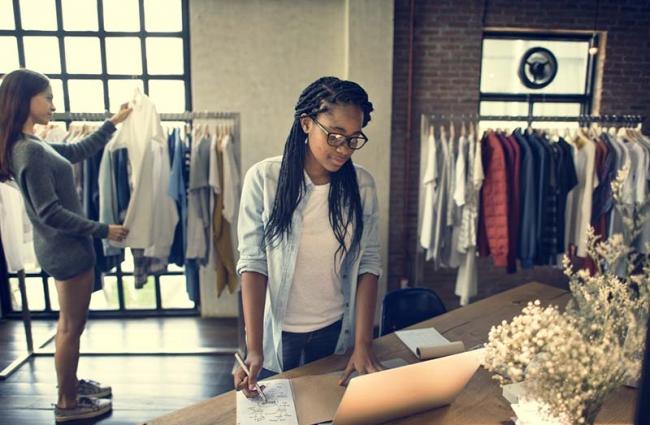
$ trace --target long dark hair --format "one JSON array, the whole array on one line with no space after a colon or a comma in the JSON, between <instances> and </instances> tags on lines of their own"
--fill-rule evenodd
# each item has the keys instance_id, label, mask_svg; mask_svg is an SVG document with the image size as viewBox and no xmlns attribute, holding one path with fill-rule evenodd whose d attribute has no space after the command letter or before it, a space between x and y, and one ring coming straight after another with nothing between
<instances>
[{"instance_id":1,"label":"long dark hair","mask_svg":"<svg viewBox=\"0 0 650 425\"><path fill-rule=\"evenodd\" d=\"M300 118L305 116L314 117L321 113L328 111L331 105L358 105L363 113L363 128L370 120L373 107L365 90L356 83L339 79L335 77L322 77L308 86L301 94L296 105L293 124L285 144L276 194L273 207L265 233L264 243L272 244L290 233L293 213L303 196L306 186L304 178L304 163L307 146L305 142L306 136L301 127ZM354 233L349 250L357 254L363 230L363 213L355 169L351 158L337 171L330 174L330 186L328 199L329 209L329 220L339 245L335 255L349 252L344 241L349 229L349 225L354 224Z\"/></svg>"},{"instance_id":2,"label":"long dark hair","mask_svg":"<svg viewBox=\"0 0 650 425\"><path fill-rule=\"evenodd\" d=\"M50 83L47 77L39 73L25 69L19 69L7 74L0 85L0 182L11 179L9 168L9 160L14 145L21 136L23 127L29 116L31 99L38 94L46 90Z\"/></svg>"}]
</instances>

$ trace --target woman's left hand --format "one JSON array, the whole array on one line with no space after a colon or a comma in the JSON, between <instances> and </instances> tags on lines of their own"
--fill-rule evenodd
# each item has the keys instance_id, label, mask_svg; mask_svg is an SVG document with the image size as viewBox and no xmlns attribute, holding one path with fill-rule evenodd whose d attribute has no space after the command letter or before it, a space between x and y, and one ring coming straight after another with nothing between
<instances>
[{"instance_id":1,"label":"woman's left hand","mask_svg":"<svg viewBox=\"0 0 650 425\"><path fill-rule=\"evenodd\" d=\"M111 122L115 125L116 125L124 121L128 116L131 113L132 109L129 105L128 103L123 103L120 107L119 111L113 115L110 119Z\"/></svg>"},{"instance_id":2,"label":"woman's left hand","mask_svg":"<svg viewBox=\"0 0 650 425\"><path fill-rule=\"evenodd\" d=\"M366 344L356 344L347 366L339 381L339 385L347 385L350 376L355 370L361 375L372 373L383 370L383 367L376 357L371 343Z\"/></svg>"}]
</instances>

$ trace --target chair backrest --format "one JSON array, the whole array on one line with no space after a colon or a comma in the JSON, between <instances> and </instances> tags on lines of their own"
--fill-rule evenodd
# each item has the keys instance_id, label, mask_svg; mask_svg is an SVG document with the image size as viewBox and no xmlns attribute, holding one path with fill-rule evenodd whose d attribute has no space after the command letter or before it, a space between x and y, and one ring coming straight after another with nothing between
<instances>
[{"instance_id":1,"label":"chair backrest","mask_svg":"<svg viewBox=\"0 0 650 425\"><path fill-rule=\"evenodd\" d=\"M432 290L425 288L404 288L387 293L383 299L382 308L380 335L384 335L436 316L445 313L447 311L440 297Z\"/></svg>"}]
</instances>

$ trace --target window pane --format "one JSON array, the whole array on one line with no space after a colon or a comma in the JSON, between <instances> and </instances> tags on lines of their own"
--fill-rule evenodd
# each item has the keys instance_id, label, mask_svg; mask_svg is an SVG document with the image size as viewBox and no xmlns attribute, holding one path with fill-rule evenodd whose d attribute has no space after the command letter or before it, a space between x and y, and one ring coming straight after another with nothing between
<instances>
[{"instance_id":1,"label":"window pane","mask_svg":"<svg viewBox=\"0 0 650 425\"><path fill-rule=\"evenodd\" d=\"M145 8L145 25L146 31L182 31L182 8L180 0L145 0L144 4Z\"/></svg>"},{"instance_id":2,"label":"window pane","mask_svg":"<svg viewBox=\"0 0 650 425\"><path fill-rule=\"evenodd\" d=\"M95 37L65 37L65 45L67 72L81 74L97 74L101 73L101 60L99 39Z\"/></svg>"},{"instance_id":3,"label":"window pane","mask_svg":"<svg viewBox=\"0 0 650 425\"><path fill-rule=\"evenodd\" d=\"M183 112L185 109L185 90L184 81L154 80L150 80L149 85L149 96L156 106L158 112L165 113L174 113Z\"/></svg>"},{"instance_id":4,"label":"window pane","mask_svg":"<svg viewBox=\"0 0 650 425\"><path fill-rule=\"evenodd\" d=\"M68 83L68 88L70 99L70 110L73 112L88 112L92 113L104 111L103 88L100 80L70 80Z\"/></svg>"},{"instance_id":5,"label":"window pane","mask_svg":"<svg viewBox=\"0 0 650 425\"><path fill-rule=\"evenodd\" d=\"M58 41L56 37L41 37L35 36L33 37L24 37L25 59L27 68L43 73L61 73L61 66Z\"/></svg>"},{"instance_id":6,"label":"window pane","mask_svg":"<svg viewBox=\"0 0 650 425\"><path fill-rule=\"evenodd\" d=\"M97 5L96 1L84 0L62 0L63 22L64 30L69 31L98 31Z\"/></svg>"},{"instance_id":7,"label":"window pane","mask_svg":"<svg viewBox=\"0 0 650 425\"><path fill-rule=\"evenodd\" d=\"M174 275L170 276L160 276L161 298L162 298L161 303L163 308L194 308L194 302L189 299L186 290L186 280L184 275Z\"/></svg>"},{"instance_id":8,"label":"window pane","mask_svg":"<svg viewBox=\"0 0 650 425\"><path fill-rule=\"evenodd\" d=\"M54 278L50 277L48 279L48 289L50 301L51 309L54 311L59 311L60 307L58 299L58 295Z\"/></svg>"},{"instance_id":9,"label":"window pane","mask_svg":"<svg viewBox=\"0 0 650 425\"><path fill-rule=\"evenodd\" d=\"M150 74L168 74L183 75L183 44L181 38L158 38L152 37L146 39L147 67Z\"/></svg>"},{"instance_id":10,"label":"window pane","mask_svg":"<svg viewBox=\"0 0 650 425\"><path fill-rule=\"evenodd\" d=\"M528 116L528 104L521 102L482 101L484 102L480 102L480 114L485 115ZM513 129L519 127L527 127L527 121L487 121L483 120L479 122L479 131L482 132L488 129Z\"/></svg>"},{"instance_id":11,"label":"window pane","mask_svg":"<svg viewBox=\"0 0 650 425\"><path fill-rule=\"evenodd\" d=\"M64 102L63 89L63 84L61 80L51 79L50 81L50 85L52 89L53 95L53 102L55 107L58 112L65 112Z\"/></svg>"},{"instance_id":12,"label":"window pane","mask_svg":"<svg viewBox=\"0 0 650 425\"><path fill-rule=\"evenodd\" d=\"M2 52L2 59L0 62L0 74L7 73L18 68L19 68L19 63L17 46L16 37L0 37L0 52Z\"/></svg>"},{"instance_id":13,"label":"window pane","mask_svg":"<svg viewBox=\"0 0 650 425\"><path fill-rule=\"evenodd\" d=\"M26 290L28 303L30 311L43 311L45 308L45 301L42 281L40 277L35 278L26 278ZM17 278L9 278L12 307L15 311L21 311L22 305L19 287Z\"/></svg>"},{"instance_id":14,"label":"window pane","mask_svg":"<svg viewBox=\"0 0 650 425\"><path fill-rule=\"evenodd\" d=\"M141 92L144 92L144 85L142 80L109 80L108 84L109 90L109 101L110 111L115 112L117 111L122 103L130 101L133 97L135 89L139 88ZM122 269L124 270L125 265L123 262Z\"/></svg>"},{"instance_id":15,"label":"window pane","mask_svg":"<svg viewBox=\"0 0 650 425\"><path fill-rule=\"evenodd\" d=\"M489 115L528 116L528 104L523 102L513 102L491 101L482 101L480 104L480 115Z\"/></svg>"},{"instance_id":16,"label":"window pane","mask_svg":"<svg viewBox=\"0 0 650 425\"><path fill-rule=\"evenodd\" d=\"M517 93L550 93L581 94L585 93L585 86L588 56L588 41L556 41L522 40L484 39L481 78L481 92ZM558 63L558 68L556 77L549 85L541 89L531 89L524 86L521 82L518 75L519 64L522 57L528 49L539 46L548 49L555 55Z\"/></svg>"},{"instance_id":17,"label":"window pane","mask_svg":"<svg viewBox=\"0 0 650 425\"><path fill-rule=\"evenodd\" d=\"M576 116L580 115L580 103L551 103L545 102L543 103L537 102L533 104L533 116Z\"/></svg>"},{"instance_id":18,"label":"window pane","mask_svg":"<svg viewBox=\"0 0 650 425\"><path fill-rule=\"evenodd\" d=\"M54 0L20 0L20 9L22 28L26 30L56 30L57 28L55 3Z\"/></svg>"},{"instance_id":19,"label":"window pane","mask_svg":"<svg viewBox=\"0 0 650 425\"><path fill-rule=\"evenodd\" d=\"M148 281L141 290L135 288L133 276L124 276L123 279L125 303L125 307L128 309L156 309L155 294L155 286L153 277L149 277Z\"/></svg>"},{"instance_id":20,"label":"window pane","mask_svg":"<svg viewBox=\"0 0 650 425\"><path fill-rule=\"evenodd\" d=\"M103 0L104 26L106 31L140 31L140 18L139 13L138 0Z\"/></svg>"},{"instance_id":21,"label":"window pane","mask_svg":"<svg viewBox=\"0 0 650 425\"><path fill-rule=\"evenodd\" d=\"M0 29L4 29L11 30L15 29L14 13L12 0L0 0L0 11L3 11L0 14Z\"/></svg>"},{"instance_id":22,"label":"window pane","mask_svg":"<svg viewBox=\"0 0 650 425\"><path fill-rule=\"evenodd\" d=\"M119 304L117 290L117 278L114 276L104 276L103 281L103 290L94 292L91 297L90 308L92 310L115 310L119 309Z\"/></svg>"},{"instance_id":23,"label":"window pane","mask_svg":"<svg viewBox=\"0 0 650 425\"><path fill-rule=\"evenodd\" d=\"M136 37L106 37L107 63L107 70L109 74L120 74L133 75L142 73L141 50L140 39Z\"/></svg>"}]
</instances>

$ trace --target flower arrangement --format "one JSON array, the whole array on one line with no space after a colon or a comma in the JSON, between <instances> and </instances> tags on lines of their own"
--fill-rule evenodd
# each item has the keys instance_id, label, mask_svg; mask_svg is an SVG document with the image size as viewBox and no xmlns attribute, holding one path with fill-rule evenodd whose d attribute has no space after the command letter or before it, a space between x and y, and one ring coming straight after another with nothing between
<instances>
[{"instance_id":1,"label":"flower arrangement","mask_svg":"<svg viewBox=\"0 0 650 425\"><path fill-rule=\"evenodd\" d=\"M529 303L518 317L491 329L486 347L485 366L502 385L525 381L527 396L541 404L546 412L564 425L593 424L604 399L621 384L639 380L645 344L645 335L650 307L650 263L630 249L627 243L638 234L645 219L638 209L625 206L619 210L628 229L624 234L613 235L606 242L600 242L591 228L587 237L588 254L596 262L596 272L592 275L586 270L574 271L568 257L563 260L564 272L569 278L571 299L563 312L556 306L542 306L539 301ZM612 187L617 207L621 204L622 183L627 177L627 169L622 169Z\"/></svg>"}]
</instances>

